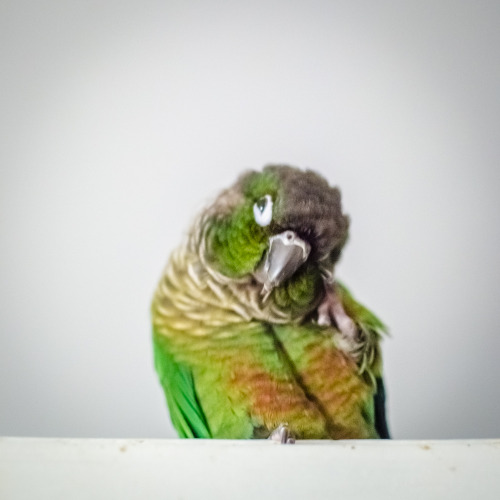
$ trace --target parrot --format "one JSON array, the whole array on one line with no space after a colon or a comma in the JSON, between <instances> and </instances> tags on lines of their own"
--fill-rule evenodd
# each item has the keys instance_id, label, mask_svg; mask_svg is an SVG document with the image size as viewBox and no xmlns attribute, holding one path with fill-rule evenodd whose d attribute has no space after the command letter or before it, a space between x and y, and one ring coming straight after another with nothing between
<instances>
[{"instance_id":1,"label":"parrot","mask_svg":"<svg viewBox=\"0 0 500 500\"><path fill-rule=\"evenodd\" d=\"M297 439L389 439L386 411L380 342L388 330L382 321L353 297L348 288L335 277L335 268L348 237L350 217L343 213L340 190L315 171L273 163L259 170L245 170L232 186L222 191L195 219L182 244L171 254L155 291L151 307L153 336L154 365L163 390L173 426L181 438L223 439L269 439L283 443L292 443Z\"/></svg>"}]
</instances>

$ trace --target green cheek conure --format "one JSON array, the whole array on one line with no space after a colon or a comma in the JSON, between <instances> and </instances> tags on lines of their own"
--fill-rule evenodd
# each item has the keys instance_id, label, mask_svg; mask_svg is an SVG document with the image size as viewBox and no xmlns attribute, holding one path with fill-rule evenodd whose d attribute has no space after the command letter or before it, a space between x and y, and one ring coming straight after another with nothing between
<instances>
[{"instance_id":1,"label":"green cheek conure","mask_svg":"<svg viewBox=\"0 0 500 500\"><path fill-rule=\"evenodd\" d=\"M352 297L348 290L334 278L334 269L348 236L349 219L342 211L339 191L316 173L285 166L270 165L260 172L248 171L199 215L189 232L186 242L171 255L155 293L152 310L155 366L165 393L173 425L181 437L242 439L270 437L284 443L296 439L339 439L388 438L380 348L379 344L385 328L380 320Z\"/></svg>"}]
</instances>

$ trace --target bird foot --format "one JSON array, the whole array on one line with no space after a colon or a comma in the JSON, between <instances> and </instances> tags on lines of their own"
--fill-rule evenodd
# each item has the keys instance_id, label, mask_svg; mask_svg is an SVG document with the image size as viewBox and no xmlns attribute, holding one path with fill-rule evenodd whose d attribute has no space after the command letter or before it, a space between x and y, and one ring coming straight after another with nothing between
<instances>
[{"instance_id":1,"label":"bird foot","mask_svg":"<svg viewBox=\"0 0 500 500\"><path fill-rule=\"evenodd\" d=\"M329 287L326 291L325 297L318 307L318 324L322 326L328 326L335 325L345 338L354 341L356 340L358 329L354 321L346 313L340 298L334 288Z\"/></svg>"},{"instance_id":2,"label":"bird foot","mask_svg":"<svg viewBox=\"0 0 500 500\"><path fill-rule=\"evenodd\" d=\"M268 439L274 442L282 444L295 444L295 439L289 430L287 424L281 424L273 431L272 431Z\"/></svg>"},{"instance_id":3,"label":"bird foot","mask_svg":"<svg viewBox=\"0 0 500 500\"><path fill-rule=\"evenodd\" d=\"M335 284L332 286L327 286L326 289L325 297L317 309L318 316L317 323L321 326L334 326L339 331L339 335L336 335L336 343L339 348L357 358L359 349L359 330L357 325L345 311L340 297L335 289Z\"/></svg>"}]
</instances>

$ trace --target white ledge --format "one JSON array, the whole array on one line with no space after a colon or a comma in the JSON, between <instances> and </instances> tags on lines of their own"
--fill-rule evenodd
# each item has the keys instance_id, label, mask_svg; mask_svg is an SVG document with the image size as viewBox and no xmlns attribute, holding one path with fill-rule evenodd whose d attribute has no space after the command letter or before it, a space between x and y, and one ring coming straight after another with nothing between
<instances>
[{"instance_id":1,"label":"white ledge","mask_svg":"<svg viewBox=\"0 0 500 500\"><path fill-rule=\"evenodd\" d=\"M0 438L0 498L12 500L27 499L121 499L232 499L362 499L408 500L417 499L500 499L500 440L372 441L303 441L293 445L281 445L266 441L97 439Z\"/></svg>"}]
</instances>

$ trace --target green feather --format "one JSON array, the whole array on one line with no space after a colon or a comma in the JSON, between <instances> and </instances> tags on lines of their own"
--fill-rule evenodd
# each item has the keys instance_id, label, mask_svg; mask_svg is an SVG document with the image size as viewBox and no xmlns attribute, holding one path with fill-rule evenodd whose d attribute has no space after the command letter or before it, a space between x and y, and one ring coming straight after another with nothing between
<instances>
[{"instance_id":1,"label":"green feather","mask_svg":"<svg viewBox=\"0 0 500 500\"><path fill-rule=\"evenodd\" d=\"M175 361L169 351L167 339L154 333L153 337L155 366L167 400L172 422L180 437L187 438L212 438L204 413L199 403L191 370L181 363Z\"/></svg>"}]
</instances>

